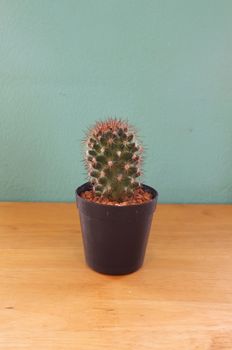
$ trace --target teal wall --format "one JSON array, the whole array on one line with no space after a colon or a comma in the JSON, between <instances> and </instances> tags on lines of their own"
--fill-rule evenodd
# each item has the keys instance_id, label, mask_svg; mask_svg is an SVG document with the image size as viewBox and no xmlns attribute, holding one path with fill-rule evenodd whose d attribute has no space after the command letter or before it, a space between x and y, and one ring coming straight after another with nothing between
<instances>
[{"instance_id":1,"label":"teal wall","mask_svg":"<svg viewBox=\"0 0 232 350\"><path fill-rule=\"evenodd\" d=\"M232 19L232 2L228 0L175 0L0 0L0 175L0 200L72 201L74 188L85 181L84 169L81 162L80 143L84 130L97 119L112 116L125 117L138 128L147 148L144 181L159 189L161 202L232 202Z\"/></svg>"}]
</instances>

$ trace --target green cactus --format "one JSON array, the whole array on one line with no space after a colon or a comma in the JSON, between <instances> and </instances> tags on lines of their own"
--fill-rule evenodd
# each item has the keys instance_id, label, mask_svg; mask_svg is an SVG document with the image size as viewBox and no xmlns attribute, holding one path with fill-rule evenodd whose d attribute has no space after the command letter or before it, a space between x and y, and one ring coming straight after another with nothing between
<instances>
[{"instance_id":1,"label":"green cactus","mask_svg":"<svg viewBox=\"0 0 232 350\"><path fill-rule=\"evenodd\" d=\"M138 144L135 133L129 124L125 121L114 119L108 119L105 121L96 123L93 128L91 128L87 135L86 144L87 149L85 159L86 166L88 173L89 180L92 184L95 195L120 202L133 194L135 189L139 187L138 177L140 176L141 172L140 168L142 157L142 147Z\"/></svg>"}]
</instances>

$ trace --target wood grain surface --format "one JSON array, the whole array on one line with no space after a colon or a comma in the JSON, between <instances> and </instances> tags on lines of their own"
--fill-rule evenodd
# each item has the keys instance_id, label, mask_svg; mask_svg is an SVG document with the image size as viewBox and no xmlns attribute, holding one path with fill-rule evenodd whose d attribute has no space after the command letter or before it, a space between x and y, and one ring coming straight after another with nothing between
<instances>
[{"instance_id":1,"label":"wood grain surface","mask_svg":"<svg viewBox=\"0 0 232 350\"><path fill-rule=\"evenodd\" d=\"M92 271L85 265L82 246L80 227L75 204L53 203L1 203L0 204L0 350L7 350L43 350L96 350L105 349L122 350L232 350L232 205L159 205L154 219L144 266L139 272L126 276L105 276Z\"/></svg>"}]
</instances>

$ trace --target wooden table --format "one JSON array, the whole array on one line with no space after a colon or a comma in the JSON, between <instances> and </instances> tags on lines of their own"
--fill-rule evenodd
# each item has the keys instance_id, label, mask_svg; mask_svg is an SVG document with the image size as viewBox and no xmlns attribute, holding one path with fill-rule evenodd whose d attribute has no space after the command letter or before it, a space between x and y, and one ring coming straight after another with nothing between
<instances>
[{"instance_id":1,"label":"wooden table","mask_svg":"<svg viewBox=\"0 0 232 350\"><path fill-rule=\"evenodd\" d=\"M53 203L4 203L0 204L0 350L39 350L67 350L116 350L154 350L232 350L232 205L159 205L155 216L144 266L139 272L126 276L106 276L94 272L85 266L79 222L75 204Z\"/></svg>"}]
</instances>

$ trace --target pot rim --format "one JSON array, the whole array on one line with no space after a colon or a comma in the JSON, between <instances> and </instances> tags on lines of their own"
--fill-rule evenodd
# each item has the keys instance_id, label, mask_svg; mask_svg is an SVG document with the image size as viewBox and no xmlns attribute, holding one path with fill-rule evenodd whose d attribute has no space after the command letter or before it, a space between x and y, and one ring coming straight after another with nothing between
<instances>
[{"instance_id":1,"label":"pot rim","mask_svg":"<svg viewBox=\"0 0 232 350\"><path fill-rule=\"evenodd\" d=\"M91 188L91 186L90 182L86 182L80 186L75 190L76 198L77 196L79 201L80 200L86 203L95 205L101 207L110 208L108 207L115 208L121 208L121 209L125 208L134 207L134 208L138 207L145 206L152 203L152 202L156 202L159 194L157 190L156 190L152 187L145 184L141 183L141 187L146 191L151 193L153 196L154 197L150 200L142 203L125 205L121 206L122 205L112 205L99 203L87 200L79 195L88 189L83 189L86 187Z\"/></svg>"}]
</instances>

